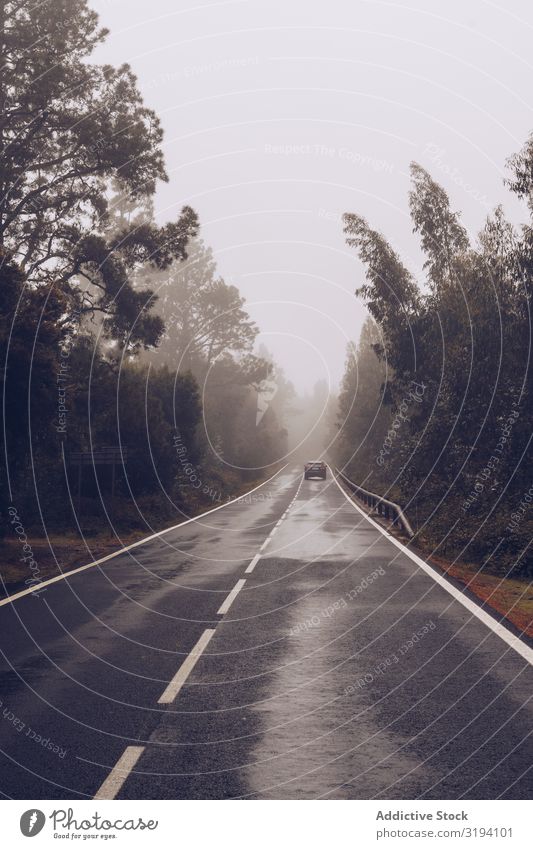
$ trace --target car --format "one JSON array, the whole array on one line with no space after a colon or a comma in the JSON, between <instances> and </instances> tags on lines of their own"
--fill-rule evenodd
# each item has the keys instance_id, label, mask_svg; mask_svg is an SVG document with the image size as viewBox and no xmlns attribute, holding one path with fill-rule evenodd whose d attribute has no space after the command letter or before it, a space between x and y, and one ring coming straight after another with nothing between
<instances>
[{"instance_id":1,"label":"car","mask_svg":"<svg viewBox=\"0 0 533 849\"><path fill-rule=\"evenodd\" d=\"M327 467L325 462L321 461L310 461L305 464L304 471L304 477L306 480L312 478L320 478L325 480L327 475Z\"/></svg>"}]
</instances>

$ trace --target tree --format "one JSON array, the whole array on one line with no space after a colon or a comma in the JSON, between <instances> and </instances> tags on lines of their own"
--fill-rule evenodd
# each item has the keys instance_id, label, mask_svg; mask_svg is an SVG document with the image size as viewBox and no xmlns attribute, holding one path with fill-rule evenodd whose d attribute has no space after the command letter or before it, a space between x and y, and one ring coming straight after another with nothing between
<instances>
[{"instance_id":1,"label":"tree","mask_svg":"<svg viewBox=\"0 0 533 849\"><path fill-rule=\"evenodd\" d=\"M518 565L513 561L532 526L526 520L518 531L509 531L509 516L529 485L529 471L533 457L531 433L533 386L529 341L531 337L530 307L533 281L533 229L527 223L518 235L498 207L485 223L475 247L471 245L445 191L419 166L413 163L410 209L414 227L426 256L426 279L418 286L380 234L370 228L358 215L345 215L348 243L357 248L367 272L365 285L359 289L379 327L383 342L370 344L392 367L386 390L378 400L375 388L366 399L360 395L360 380L372 370L363 366L361 344L356 354L350 350L339 408L347 421L343 431L345 456L355 452L364 455L351 462L360 478L370 467L369 451L360 451L363 430L378 412L381 399L389 406L389 422L402 439L393 439L395 450L375 479L381 492L394 486L405 507L416 497L424 534L435 545L450 546L458 555L475 559L485 558L497 544L499 557L489 567L530 572L531 560L523 556ZM508 182L514 192L530 201L533 184L533 144L530 139L522 151L510 161L514 177ZM416 381L422 395L410 405L409 385ZM363 401L363 416L355 412L358 398Z\"/></svg>"},{"instance_id":2,"label":"tree","mask_svg":"<svg viewBox=\"0 0 533 849\"><path fill-rule=\"evenodd\" d=\"M126 227L111 242L103 235L109 214L109 187L112 180L119 183L123 191L138 201L152 196L159 180L166 180L161 146L162 132L157 115L143 105L130 66L93 65L88 60L96 45L106 37L106 31L98 28L98 16L88 8L86 0L49 0L43 4L1 3L0 40L4 65L0 71L0 95L3 107L0 122L1 173L0 180L0 241L31 284L58 285L68 297L65 320L78 325L80 317L101 313L106 317L105 330L125 344L155 344L162 331L161 323L146 317L155 302L151 292L134 293L129 276L146 261L156 268L165 268L176 258L184 258L188 238L196 232L197 222L193 210L185 206L179 219L160 228L152 224Z\"/></svg>"},{"instance_id":3,"label":"tree","mask_svg":"<svg viewBox=\"0 0 533 849\"><path fill-rule=\"evenodd\" d=\"M409 195L410 210L415 232L420 234L422 247L427 256L424 266L427 271L429 280L435 290L446 283L452 283L460 268L459 261L469 247L466 231L459 221L459 216L451 211L448 197L444 189L432 179L428 172L416 163L411 163L411 174L413 187Z\"/></svg>"},{"instance_id":4,"label":"tree","mask_svg":"<svg viewBox=\"0 0 533 849\"><path fill-rule=\"evenodd\" d=\"M347 236L347 244L357 250L359 257L366 267L366 282L357 290L356 294L365 298L370 312L375 320L383 329L383 337L390 344L388 354L391 359L399 380L416 369L417 351L411 329L419 320L420 293L410 272L405 268L397 254L381 234L369 226L365 219L353 213L346 213L344 217L344 231ZM383 358L386 352L381 340L376 342L376 352Z\"/></svg>"},{"instance_id":5,"label":"tree","mask_svg":"<svg viewBox=\"0 0 533 849\"><path fill-rule=\"evenodd\" d=\"M159 297L157 309L165 324L165 333L157 348L144 354L142 358L157 368L163 364L180 375L192 373L200 384L203 409L203 432L199 435L203 446L202 466L214 481L224 478L235 480L241 475L246 477L283 456L287 448L287 434L283 421L283 392L277 397L278 389L284 382L267 352L260 350L258 356L251 350L259 330L246 311L244 299L235 286L228 285L218 275L212 251L198 238L188 245L188 259L184 262L175 262L168 271L160 273L157 278ZM266 398L266 407L260 406Z\"/></svg>"},{"instance_id":6,"label":"tree","mask_svg":"<svg viewBox=\"0 0 533 849\"><path fill-rule=\"evenodd\" d=\"M65 307L65 298L57 291L35 290L28 286L21 270L0 249L0 364L2 408L2 435L3 449L0 461L3 481L1 505L4 509L11 494L16 498L19 505L30 493L33 464L39 464L44 455L52 455L57 463L60 455L60 444L52 439L58 406L58 388L56 379L58 367L57 353L64 338L59 322Z\"/></svg>"},{"instance_id":7,"label":"tree","mask_svg":"<svg viewBox=\"0 0 533 849\"><path fill-rule=\"evenodd\" d=\"M181 371L191 371L203 376L218 358L227 353L243 353L250 352L258 332L257 327L244 308L245 302L236 287L225 283L216 273L216 264L211 250L200 239L192 240L188 248L188 259L182 263L174 263L160 285L158 311L165 323L165 332L157 351L149 358L153 362L164 361Z\"/></svg>"},{"instance_id":8,"label":"tree","mask_svg":"<svg viewBox=\"0 0 533 849\"><path fill-rule=\"evenodd\" d=\"M380 350L381 344L379 328L370 316L363 325L357 347L351 342L347 347L346 366L338 401L338 416L339 442L336 450L339 459L356 481L368 481L379 478L382 465L380 454L391 418L390 409L384 402L389 375L386 361L377 356L376 350Z\"/></svg>"}]
</instances>

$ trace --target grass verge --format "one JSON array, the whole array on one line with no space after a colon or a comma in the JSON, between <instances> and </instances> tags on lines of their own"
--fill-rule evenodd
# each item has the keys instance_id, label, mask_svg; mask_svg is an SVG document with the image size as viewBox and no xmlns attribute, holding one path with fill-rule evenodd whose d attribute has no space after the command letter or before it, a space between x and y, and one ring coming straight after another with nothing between
<instances>
[{"instance_id":1,"label":"grass verge","mask_svg":"<svg viewBox=\"0 0 533 849\"><path fill-rule=\"evenodd\" d=\"M441 571L462 584L486 605L504 617L519 630L529 637L533 639L533 583L526 578L506 578L480 570L479 566L471 563L456 562L452 563L442 557L431 554L418 539L415 545L410 545L416 553ZM407 545L410 541L364 504L357 500L358 506L368 515ZM347 492L352 498L353 493Z\"/></svg>"}]
</instances>

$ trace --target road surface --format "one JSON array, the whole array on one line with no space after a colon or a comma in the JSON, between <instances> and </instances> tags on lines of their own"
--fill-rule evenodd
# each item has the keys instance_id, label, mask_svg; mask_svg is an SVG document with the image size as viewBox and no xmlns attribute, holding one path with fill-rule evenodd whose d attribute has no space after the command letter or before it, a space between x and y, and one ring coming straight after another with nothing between
<instances>
[{"instance_id":1,"label":"road surface","mask_svg":"<svg viewBox=\"0 0 533 849\"><path fill-rule=\"evenodd\" d=\"M5 798L162 798L391 799L530 798L532 785L533 669L528 660L435 581L350 503L333 479L303 481L300 468L291 466L248 496L89 569L0 606L2 640L0 733L2 792Z\"/></svg>"}]
</instances>

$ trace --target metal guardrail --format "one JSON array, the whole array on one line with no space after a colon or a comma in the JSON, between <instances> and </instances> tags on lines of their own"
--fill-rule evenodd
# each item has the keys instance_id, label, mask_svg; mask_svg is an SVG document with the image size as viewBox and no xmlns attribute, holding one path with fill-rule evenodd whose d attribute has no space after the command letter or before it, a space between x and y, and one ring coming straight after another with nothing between
<instances>
[{"instance_id":1,"label":"metal guardrail","mask_svg":"<svg viewBox=\"0 0 533 849\"><path fill-rule=\"evenodd\" d=\"M388 500L359 486L353 482L342 472L338 468L333 467L334 471L361 502L375 511L386 519L390 519L392 524L398 526L410 537L414 537L414 532L408 520L400 506Z\"/></svg>"}]
</instances>

